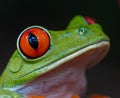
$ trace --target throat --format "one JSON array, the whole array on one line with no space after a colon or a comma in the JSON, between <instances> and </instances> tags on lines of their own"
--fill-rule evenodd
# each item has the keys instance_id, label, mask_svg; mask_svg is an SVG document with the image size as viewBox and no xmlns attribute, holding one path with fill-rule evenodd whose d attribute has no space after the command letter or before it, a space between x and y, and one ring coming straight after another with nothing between
<instances>
[{"instance_id":1,"label":"throat","mask_svg":"<svg viewBox=\"0 0 120 98\"><path fill-rule=\"evenodd\" d=\"M85 70L84 66L80 65L75 62L71 61L70 61L66 63L65 63L59 67L45 74L42 74L44 75L38 77L32 81L24 85L22 88L18 89L18 92L25 95L30 96L46 96L46 98L71 98L71 96L76 95L83 96L85 92L86 87ZM78 60L77 58L76 60Z\"/></svg>"}]
</instances>

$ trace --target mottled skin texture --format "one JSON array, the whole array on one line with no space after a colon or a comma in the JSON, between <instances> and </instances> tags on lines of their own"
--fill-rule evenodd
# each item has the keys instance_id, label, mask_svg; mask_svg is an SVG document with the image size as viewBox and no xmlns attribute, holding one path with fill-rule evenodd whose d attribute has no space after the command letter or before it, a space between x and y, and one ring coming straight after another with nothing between
<instances>
[{"instance_id":1,"label":"mottled skin texture","mask_svg":"<svg viewBox=\"0 0 120 98\"><path fill-rule=\"evenodd\" d=\"M85 96L84 95L86 87L85 70L99 62L107 53L109 48L109 39L107 35L105 35L100 25L96 23L92 24L88 24L84 17L80 16L75 16L71 21L68 26L66 30L56 31L48 30L50 38L50 47L46 54L40 57L35 60L25 58L21 53L19 49L15 51L7 65L0 79L0 87L1 91L0 96L1 98L2 94L3 94L7 96L13 96L10 98L14 98L17 93L18 98L24 98L32 96L38 98L37 96L44 96L47 98L77 98L79 95L81 98ZM32 26L34 27L38 27L39 29L39 26ZM5 93L8 91L10 93Z\"/></svg>"}]
</instances>

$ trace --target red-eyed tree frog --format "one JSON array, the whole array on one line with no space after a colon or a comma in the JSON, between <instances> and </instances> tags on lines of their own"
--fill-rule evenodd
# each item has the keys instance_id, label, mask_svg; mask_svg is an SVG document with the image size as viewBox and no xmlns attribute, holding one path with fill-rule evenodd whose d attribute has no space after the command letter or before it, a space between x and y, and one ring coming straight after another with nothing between
<instances>
[{"instance_id":1,"label":"red-eyed tree frog","mask_svg":"<svg viewBox=\"0 0 120 98\"><path fill-rule=\"evenodd\" d=\"M110 41L108 36L103 32L103 28L93 19L91 17L75 16L70 22L66 29L64 30L55 31L51 30L47 30L46 28L39 26L31 26L23 30L20 34L17 40L17 48L10 59L5 69L0 78L0 98L83 98L85 94L86 86L86 82L85 73L86 69L87 69L93 66L102 60L108 52L110 45ZM89 98L100 98L94 96ZM104 97L99 97L102 98Z\"/></svg>"}]
</instances>

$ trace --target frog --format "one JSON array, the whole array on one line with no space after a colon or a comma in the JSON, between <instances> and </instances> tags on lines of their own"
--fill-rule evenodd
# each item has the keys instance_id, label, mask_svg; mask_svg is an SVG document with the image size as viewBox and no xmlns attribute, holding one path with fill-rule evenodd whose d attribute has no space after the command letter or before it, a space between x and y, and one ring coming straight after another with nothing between
<instances>
[{"instance_id":1,"label":"frog","mask_svg":"<svg viewBox=\"0 0 120 98\"><path fill-rule=\"evenodd\" d=\"M101 61L107 54L109 50L110 46L110 38L104 33L103 28L100 24L97 23L97 21L89 16L75 15L71 20L66 28L67 29L59 30L49 30L43 27L44 26L35 25L28 27L25 29L20 33L16 42L17 49L14 52L1 76L0 77L0 98L84 98L85 96L87 82L85 73L87 69L91 68ZM89 97L92 98L96 98L94 97Z\"/></svg>"}]
</instances>

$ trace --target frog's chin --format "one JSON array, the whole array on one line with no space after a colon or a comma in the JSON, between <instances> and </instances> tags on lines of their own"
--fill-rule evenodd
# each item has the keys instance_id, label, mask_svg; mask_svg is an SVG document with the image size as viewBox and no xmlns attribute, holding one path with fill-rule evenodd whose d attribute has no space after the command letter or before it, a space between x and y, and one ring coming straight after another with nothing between
<instances>
[{"instance_id":1,"label":"frog's chin","mask_svg":"<svg viewBox=\"0 0 120 98\"><path fill-rule=\"evenodd\" d=\"M17 88L17 92L21 93L28 96L39 96L44 95L42 96L47 96L47 98L71 98L72 95L80 95L81 97L84 95L86 87L85 70L85 69L94 65L97 63L105 56L109 49L109 42L107 41L104 41L91 45L73 54L58 61L56 63L60 64L62 66L59 66L52 70L40 76L28 83L23 85L23 86L18 89Z\"/></svg>"},{"instance_id":2,"label":"frog's chin","mask_svg":"<svg viewBox=\"0 0 120 98\"><path fill-rule=\"evenodd\" d=\"M70 61L71 62L67 62L56 68L49 72L42 75L38 77L32 81L24 85L16 91L23 94L27 96L46 96L46 98L70 98L74 95L78 95L83 96L85 92L86 86L86 80L84 74L85 76L84 72L85 74L85 68L83 66L79 66L76 62ZM76 59L77 63L79 59Z\"/></svg>"}]
</instances>

